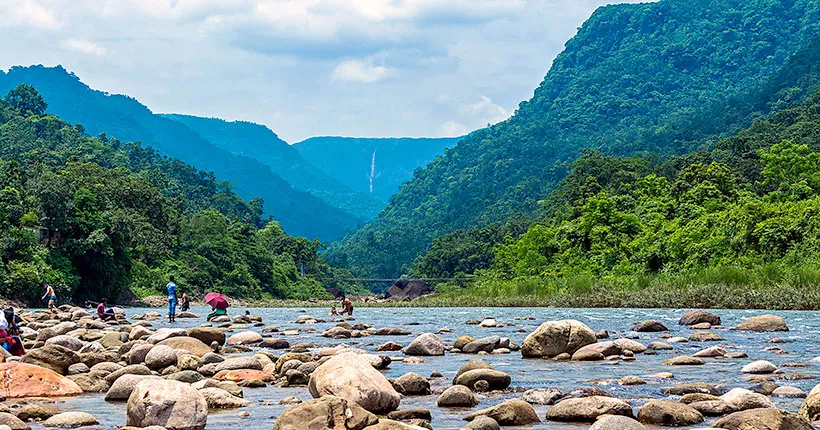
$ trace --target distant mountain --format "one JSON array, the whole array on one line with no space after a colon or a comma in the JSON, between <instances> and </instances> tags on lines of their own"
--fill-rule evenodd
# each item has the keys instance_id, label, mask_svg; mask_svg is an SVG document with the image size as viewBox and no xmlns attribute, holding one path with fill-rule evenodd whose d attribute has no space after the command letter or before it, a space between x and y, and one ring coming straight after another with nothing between
<instances>
[{"instance_id":1,"label":"distant mountain","mask_svg":"<svg viewBox=\"0 0 820 430\"><path fill-rule=\"evenodd\" d=\"M237 194L247 199L259 196L265 201L264 209L278 220L289 234L328 241L332 241L359 224L361 219L328 204L307 192L294 189L291 185L267 166L252 158L239 156L219 147L181 123L153 113L135 99L124 95L114 95L91 89L76 76L61 67L12 67L7 73L0 72L0 93L4 94L22 82L33 85L49 103L48 111L70 122L82 124L87 132L93 135L104 133L124 141L138 141L157 150L162 154L179 159L201 170L212 171L220 178L234 183Z\"/></svg>"},{"instance_id":2,"label":"distant mountain","mask_svg":"<svg viewBox=\"0 0 820 430\"><path fill-rule=\"evenodd\" d=\"M415 259L430 248L433 239L458 229L479 227L516 218L535 219L543 215L543 200L567 174L567 164L577 158L585 148L596 149L610 155L653 154L660 157L690 152L750 125L754 119L767 116L781 101L806 97L803 88L774 87L769 93L775 97L767 103L746 103L751 94L761 94L759 87L786 75L789 60L820 33L820 0L793 0L750 2L743 0L662 0L649 3L612 5L599 8L566 45L529 101L521 102L513 118L472 133L451 150L417 172L374 220L328 250L328 258L362 274L391 278L408 270Z\"/></svg>"},{"instance_id":3,"label":"distant mountain","mask_svg":"<svg viewBox=\"0 0 820 430\"><path fill-rule=\"evenodd\" d=\"M386 202L391 196L397 192L402 184L413 177L414 170L425 166L438 155L443 154L445 148L454 147L462 138L381 138L319 137L313 137L293 145L305 158L344 185L357 192L371 193Z\"/></svg>"},{"instance_id":4,"label":"distant mountain","mask_svg":"<svg viewBox=\"0 0 820 430\"><path fill-rule=\"evenodd\" d=\"M227 121L216 118L207 118L176 114L165 114L164 117L180 122L195 131L215 145L233 154L253 158L270 167L272 171L279 174L295 188L309 192L330 204L365 220L373 219L385 205L386 199L381 200L366 192L355 192L315 166L303 158L299 151L279 138L273 131L263 125L242 121Z\"/></svg>"}]
</instances>

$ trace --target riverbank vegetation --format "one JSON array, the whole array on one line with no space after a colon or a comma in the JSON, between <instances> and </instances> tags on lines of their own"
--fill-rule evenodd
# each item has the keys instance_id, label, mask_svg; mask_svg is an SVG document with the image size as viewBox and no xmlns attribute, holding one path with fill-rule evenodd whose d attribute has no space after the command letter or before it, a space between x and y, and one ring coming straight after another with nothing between
<instances>
[{"instance_id":1,"label":"riverbank vegetation","mask_svg":"<svg viewBox=\"0 0 820 430\"><path fill-rule=\"evenodd\" d=\"M107 298L124 301L135 294L144 295L161 293L169 275L175 275L182 290L193 294L212 290L239 297L304 299L330 297L318 278L350 278L349 272L329 267L319 255L321 243L287 235L276 221L263 215L261 198L245 201L232 192L232 186L175 159L159 156L155 150L105 136L89 137L81 125L72 125L46 113L47 103L33 87L21 84L0 102L0 296L28 304L36 303L42 295L41 282L51 283L61 301Z\"/></svg>"}]
</instances>

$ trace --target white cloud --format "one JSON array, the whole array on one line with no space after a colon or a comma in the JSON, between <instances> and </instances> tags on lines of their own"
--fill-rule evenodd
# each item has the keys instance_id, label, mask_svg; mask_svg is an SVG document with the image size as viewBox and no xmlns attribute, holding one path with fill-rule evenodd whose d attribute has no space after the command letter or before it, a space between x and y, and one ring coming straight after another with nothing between
<instances>
[{"instance_id":1,"label":"white cloud","mask_svg":"<svg viewBox=\"0 0 820 430\"><path fill-rule=\"evenodd\" d=\"M355 60L349 60L343 62L335 67L331 75L333 80L340 81L349 81L365 83L372 83L377 82L385 78L388 74L388 69L382 66L374 66L371 62L367 62Z\"/></svg>"},{"instance_id":2,"label":"white cloud","mask_svg":"<svg viewBox=\"0 0 820 430\"><path fill-rule=\"evenodd\" d=\"M60 23L52 10L47 8L35 0L0 0L0 16L3 16L1 26L26 26L46 30L53 30L60 27Z\"/></svg>"},{"instance_id":3,"label":"white cloud","mask_svg":"<svg viewBox=\"0 0 820 430\"><path fill-rule=\"evenodd\" d=\"M87 40L79 39L68 39L60 42L60 46L63 50L80 52L85 54L101 56L106 54L106 49L98 44Z\"/></svg>"},{"instance_id":4,"label":"white cloud","mask_svg":"<svg viewBox=\"0 0 820 430\"><path fill-rule=\"evenodd\" d=\"M458 137L467 134L470 130L467 126L461 123L451 120L444 122L439 128L438 133L438 137Z\"/></svg>"},{"instance_id":5,"label":"white cloud","mask_svg":"<svg viewBox=\"0 0 820 430\"><path fill-rule=\"evenodd\" d=\"M505 120L511 116L511 112L499 105L494 103L489 97L482 95L479 102L467 105L462 108L462 111L467 115L475 119L481 120L484 124L488 123L493 124Z\"/></svg>"}]
</instances>

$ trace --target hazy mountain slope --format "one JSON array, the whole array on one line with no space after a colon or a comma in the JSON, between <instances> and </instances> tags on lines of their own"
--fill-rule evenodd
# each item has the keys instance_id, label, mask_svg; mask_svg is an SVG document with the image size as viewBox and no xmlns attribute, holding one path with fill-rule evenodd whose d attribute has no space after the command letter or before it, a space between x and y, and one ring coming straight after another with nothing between
<instances>
[{"instance_id":1,"label":"hazy mountain slope","mask_svg":"<svg viewBox=\"0 0 820 430\"><path fill-rule=\"evenodd\" d=\"M303 158L299 151L279 138L273 131L263 125L242 121L227 121L216 118L206 118L176 114L163 114L164 117L180 122L189 128L195 131L215 145L233 154L252 158L270 167L272 171L280 175L295 188L309 192L330 204L366 220L373 219L384 206L386 199L382 201L364 192L356 193Z\"/></svg>"},{"instance_id":2,"label":"hazy mountain slope","mask_svg":"<svg viewBox=\"0 0 820 430\"><path fill-rule=\"evenodd\" d=\"M664 0L655 3L605 6L595 12L557 58L531 100L523 102L510 120L473 133L418 173L399 192L379 217L331 249L330 258L362 273L387 276L399 275L437 237L455 229L479 226L517 216L536 218L542 200L566 174L565 162L575 159L583 148L597 148L609 154L656 153L662 155L685 152L749 124L754 116L767 113L735 102L775 75L790 56L820 32L820 2L816 0L749 2L738 0ZM721 115L721 108L737 110L730 115Z\"/></svg>"},{"instance_id":3,"label":"hazy mountain slope","mask_svg":"<svg viewBox=\"0 0 820 430\"><path fill-rule=\"evenodd\" d=\"M295 144L294 147L308 160L338 181L355 191L373 194L385 202L396 193L404 182L412 178L415 169L425 166L448 147L454 147L461 138L358 138L325 136L327 137L314 137Z\"/></svg>"},{"instance_id":4,"label":"hazy mountain slope","mask_svg":"<svg viewBox=\"0 0 820 430\"><path fill-rule=\"evenodd\" d=\"M239 195L245 198L261 197L265 203L265 210L273 215L290 234L329 241L341 236L346 230L354 227L360 222L358 218L331 206L306 192L295 190L283 179L261 163L250 158L237 156L217 147L181 123L156 115L135 99L121 95L112 95L92 89L61 67L50 68L34 66L12 68L9 72L0 74L0 92L5 93L20 83L33 84L49 104L49 112L56 114L70 122L82 124L90 134L105 133L125 141L139 141L158 150L162 154L177 158L202 170L212 171L220 178L234 184Z\"/></svg>"}]
</instances>

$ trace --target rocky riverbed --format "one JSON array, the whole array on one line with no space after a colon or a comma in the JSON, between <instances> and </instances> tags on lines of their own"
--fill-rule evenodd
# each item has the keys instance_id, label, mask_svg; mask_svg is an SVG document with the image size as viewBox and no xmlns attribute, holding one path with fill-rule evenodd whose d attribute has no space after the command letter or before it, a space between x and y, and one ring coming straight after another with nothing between
<instances>
[{"instance_id":1,"label":"rocky riverbed","mask_svg":"<svg viewBox=\"0 0 820 430\"><path fill-rule=\"evenodd\" d=\"M449 308L423 309L357 309L356 319L321 316L316 309L249 309L251 316L240 315L210 323L204 321L205 308L194 307L193 313L171 325L154 309L126 309L126 320L108 325L80 308L63 307L58 315L42 311L24 312L23 336L28 352L23 358L7 357L0 367L0 393L7 397L0 407L0 428L121 428L125 426L186 429L265 428L293 429L322 428L347 429L460 428L489 429L508 426L543 429L635 429L664 427L746 429L811 429L811 421L820 419L820 388L815 393L820 319L815 312L713 311L615 309Z\"/></svg>"}]
</instances>

